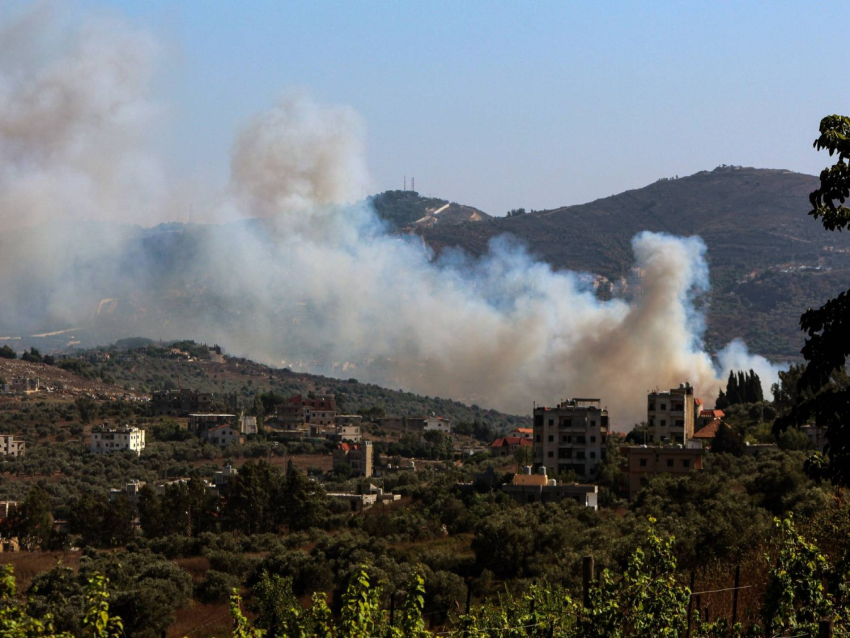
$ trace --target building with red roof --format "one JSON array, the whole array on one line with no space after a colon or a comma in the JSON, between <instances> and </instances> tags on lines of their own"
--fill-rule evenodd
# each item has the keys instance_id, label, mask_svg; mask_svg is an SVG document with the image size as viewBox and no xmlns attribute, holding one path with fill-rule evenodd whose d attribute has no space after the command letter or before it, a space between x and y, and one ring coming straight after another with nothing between
<instances>
[{"instance_id":1,"label":"building with red roof","mask_svg":"<svg viewBox=\"0 0 850 638\"><path fill-rule=\"evenodd\" d=\"M509 436L496 439L490 446L492 456L497 457L508 457L513 455L515 451L521 447L526 447L533 448L533 444L531 440L519 437L513 437Z\"/></svg>"}]
</instances>

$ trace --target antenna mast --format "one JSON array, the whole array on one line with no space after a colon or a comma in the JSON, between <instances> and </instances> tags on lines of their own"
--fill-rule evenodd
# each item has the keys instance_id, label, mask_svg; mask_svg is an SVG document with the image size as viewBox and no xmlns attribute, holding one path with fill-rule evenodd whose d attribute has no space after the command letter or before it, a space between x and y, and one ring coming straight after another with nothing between
<instances>
[{"instance_id":1,"label":"antenna mast","mask_svg":"<svg viewBox=\"0 0 850 638\"><path fill-rule=\"evenodd\" d=\"M415 178L413 177L411 177L411 190L414 191L415 191Z\"/></svg>"}]
</instances>

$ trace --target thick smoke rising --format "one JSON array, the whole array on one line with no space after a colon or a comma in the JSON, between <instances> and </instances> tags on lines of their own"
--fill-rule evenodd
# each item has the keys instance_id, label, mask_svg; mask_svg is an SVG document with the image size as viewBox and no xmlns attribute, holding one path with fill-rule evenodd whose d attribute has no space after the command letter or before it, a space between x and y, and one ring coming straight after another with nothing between
<instances>
[{"instance_id":1,"label":"thick smoke rising","mask_svg":"<svg viewBox=\"0 0 850 638\"><path fill-rule=\"evenodd\" d=\"M598 396L611 408L615 425L625 429L645 416L645 391L690 381L710 405L729 369L718 371L700 345L703 321L691 302L709 283L702 240L644 233L634 238L635 265L645 272L635 299L601 303L576 273L554 271L507 237L493 242L487 255L476 260L452 251L437 258L415 237L391 235L367 205L350 203L366 184L362 123L349 109L319 105L304 96L290 97L248 123L235 137L228 191L211 215L233 219L224 225L145 229L135 226L160 216L167 189L143 151L138 136L139 118L150 113L146 89L154 47L144 35L123 27L105 32L89 27L78 32L69 46L24 74L16 74L5 49L0 55L0 213L4 224L23 219L40 226L0 236L0 293L8 302L0 310L0 333L92 326L101 341L133 335L167 338L189 337L222 343L231 352L271 363L358 379L527 414L533 401L550 404L572 396ZM757 369L767 385L776 374L771 365L736 342L720 355L721 365ZM141 182L125 179L124 154L142 176ZM155 196L132 200L141 184ZM82 219L112 219L119 223L78 223ZM143 201L143 206L120 207L117 201Z\"/></svg>"}]
</instances>

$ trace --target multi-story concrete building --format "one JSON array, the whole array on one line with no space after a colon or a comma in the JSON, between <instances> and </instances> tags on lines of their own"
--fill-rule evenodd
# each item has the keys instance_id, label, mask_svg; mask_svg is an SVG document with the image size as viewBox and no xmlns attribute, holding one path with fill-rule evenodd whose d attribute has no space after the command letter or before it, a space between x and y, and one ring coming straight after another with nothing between
<instances>
[{"instance_id":1,"label":"multi-story concrete building","mask_svg":"<svg viewBox=\"0 0 850 638\"><path fill-rule=\"evenodd\" d=\"M8 456L23 457L26 451L26 445L25 441L12 435L6 434L0 434L0 453Z\"/></svg>"},{"instance_id":2,"label":"multi-story concrete building","mask_svg":"<svg viewBox=\"0 0 850 638\"><path fill-rule=\"evenodd\" d=\"M354 475L357 476L370 477L373 473L373 449L370 441L365 441L361 443L340 443L333 452L333 468L336 469L345 464L349 465Z\"/></svg>"},{"instance_id":3,"label":"multi-story concrete building","mask_svg":"<svg viewBox=\"0 0 850 638\"><path fill-rule=\"evenodd\" d=\"M92 453L103 453L118 452L128 450L140 455L145 447L145 431L132 426L127 426L111 429L105 427L93 431L91 437L90 449Z\"/></svg>"},{"instance_id":4,"label":"multi-story concrete building","mask_svg":"<svg viewBox=\"0 0 850 638\"><path fill-rule=\"evenodd\" d=\"M585 479L592 479L596 477L598 464L605 458L609 421L607 408L602 408L600 399L590 398L574 398L553 408L540 406L534 408L534 449L535 463L546 468L550 475L571 471L575 472L578 477Z\"/></svg>"},{"instance_id":5,"label":"multi-story concrete building","mask_svg":"<svg viewBox=\"0 0 850 638\"><path fill-rule=\"evenodd\" d=\"M151 409L154 416L187 416L193 413L209 413L213 398L211 393L202 392L185 389L175 390L157 391L152 394Z\"/></svg>"},{"instance_id":6,"label":"multi-story concrete building","mask_svg":"<svg viewBox=\"0 0 850 638\"><path fill-rule=\"evenodd\" d=\"M620 451L624 458L622 468L622 488L628 499L633 499L651 477L660 474L683 475L695 470L701 470L703 466L703 457L705 452L699 442L695 441L687 446L621 446Z\"/></svg>"},{"instance_id":7,"label":"multi-story concrete building","mask_svg":"<svg viewBox=\"0 0 850 638\"><path fill-rule=\"evenodd\" d=\"M692 437L694 432L695 417L697 413L697 401L694 396L694 389L689 383L685 383L676 388L664 392L656 391L648 394L646 442L654 444L659 443L676 443L683 444Z\"/></svg>"}]
</instances>

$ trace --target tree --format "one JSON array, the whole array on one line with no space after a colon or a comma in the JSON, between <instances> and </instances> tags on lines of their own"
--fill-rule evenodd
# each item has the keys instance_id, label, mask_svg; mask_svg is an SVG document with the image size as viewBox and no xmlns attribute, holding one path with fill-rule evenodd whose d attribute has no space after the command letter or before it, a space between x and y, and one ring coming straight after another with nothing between
<instances>
[{"instance_id":1,"label":"tree","mask_svg":"<svg viewBox=\"0 0 850 638\"><path fill-rule=\"evenodd\" d=\"M743 455L746 449L745 440L741 433L726 423L721 423L711 446L711 453L728 453L737 456Z\"/></svg>"},{"instance_id":2,"label":"tree","mask_svg":"<svg viewBox=\"0 0 850 638\"><path fill-rule=\"evenodd\" d=\"M521 467L532 465L534 460L533 446L525 446L519 445L513 455L517 465L517 472L520 472Z\"/></svg>"},{"instance_id":3,"label":"tree","mask_svg":"<svg viewBox=\"0 0 850 638\"><path fill-rule=\"evenodd\" d=\"M0 358L9 359L16 359L17 355L15 351L7 345L3 345L0 349Z\"/></svg>"},{"instance_id":4,"label":"tree","mask_svg":"<svg viewBox=\"0 0 850 638\"><path fill-rule=\"evenodd\" d=\"M85 424L89 423L97 417L98 409L97 403L89 396L82 395L77 397L75 400L75 405L80 415L81 422Z\"/></svg>"},{"instance_id":5,"label":"tree","mask_svg":"<svg viewBox=\"0 0 850 638\"><path fill-rule=\"evenodd\" d=\"M35 486L29 492L25 500L12 509L8 517L2 522L2 534L7 537L17 538L22 549L30 551L46 545L51 533L53 521L51 511L49 497L41 487Z\"/></svg>"},{"instance_id":6,"label":"tree","mask_svg":"<svg viewBox=\"0 0 850 638\"><path fill-rule=\"evenodd\" d=\"M802 354L807 363L797 385L798 401L788 416L777 421L777 429L782 430L793 424L803 424L814 417L817 425L827 428L826 464L822 468L826 476L835 482L843 484L850 482L850 387L836 385L836 379L845 369L850 351L850 292L846 290L817 309L809 309L801 316L800 325L806 336ZM833 115L824 118L820 124L820 135L814 143L816 150L826 149L831 157L837 155L835 164L821 171L819 187L810 194L811 216L820 220L826 231L843 230L850 226L850 208L844 205L850 194L850 117ZM831 383L837 387L827 389ZM803 398L808 391L810 398Z\"/></svg>"},{"instance_id":7,"label":"tree","mask_svg":"<svg viewBox=\"0 0 850 638\"><path fill-rule=\"evenodd\" d=\"M21 358L24 362L25 361L36 363L42 362L42 356L39 351L35 347L31 347L29 352L24 352Z\"/></svg>"}]
</instances>

